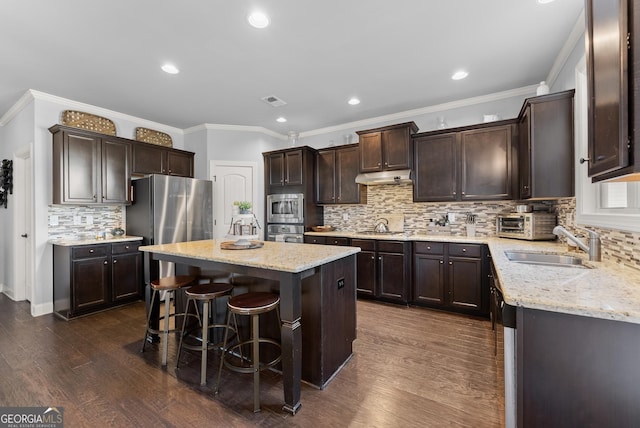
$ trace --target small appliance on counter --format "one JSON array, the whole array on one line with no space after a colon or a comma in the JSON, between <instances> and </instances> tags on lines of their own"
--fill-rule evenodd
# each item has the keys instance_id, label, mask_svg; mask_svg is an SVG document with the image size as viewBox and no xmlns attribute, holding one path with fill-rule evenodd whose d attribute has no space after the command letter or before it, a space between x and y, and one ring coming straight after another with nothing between
<instances>
[{"instance_id":1,"label":"small appliance on counter","mask_svg":"<svg viewBox=\"0 0 640 428\"><path fill-rule=\"evenodd\" d=\"M553 229L557 224L557 218L556 214L547 212L537 212L519 212L503 215L499 215L496 220L497 236L501 237L525 240L555 240L557 235L553 234Z\"/></svg>"}]
</instances>

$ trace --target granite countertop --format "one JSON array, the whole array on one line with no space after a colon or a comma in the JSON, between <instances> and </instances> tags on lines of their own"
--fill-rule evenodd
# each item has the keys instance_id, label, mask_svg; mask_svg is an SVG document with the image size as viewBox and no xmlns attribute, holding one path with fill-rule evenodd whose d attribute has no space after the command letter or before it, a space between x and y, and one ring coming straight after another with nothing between
<instances>
[{"instance_id":1,"label":"granite countertop","mask_svg":"<svg viewBox=\"0 0 640 428\"><path fill-rule=\"evenodd\" d=\"M352 232L307 232L308 235L378 239L471 243L488 244L505 302L509 305L635 323L640 324L640 271L611 261L597 262L590 262L585 252L568 252L566 245L555 241L529 241L491 237L474 237L419 234L412 235L403 233L379 235L360 234ZM508 250L556 253L582 258L586 268L526 264L509 261L505 254Z\"/></svg>"},{"instance_id":2,"label":"granite countertop","mask_svg":"<svg viewBox=\"0 0 640 428\"><path fill-rule=\"evenodd\" d=\"M112 243L120 242L137 241L144 239L138 236L132 236L124 235L118 237L114 236L103 239L88 238L82 237L63 237L59 238L49 239L48 242L54 245L65 246L93 245L97 244Z\"/></svg>"},{"instance_id":3,"label":"granite countertop","mask_svg":"<svg viewBox=\"0 0 640 428\"><path fill-rule=\"evenodd\" d=\"M179 243L145 246L140 247L140 250L154 253L187 257L197 259L261 268L294 273L301 272L360 252L360 248L345 246L330 246L264 241L264 246L260 248L234 250L220 249L221 240L203 240Z\"/></svg>"}]
</instances>

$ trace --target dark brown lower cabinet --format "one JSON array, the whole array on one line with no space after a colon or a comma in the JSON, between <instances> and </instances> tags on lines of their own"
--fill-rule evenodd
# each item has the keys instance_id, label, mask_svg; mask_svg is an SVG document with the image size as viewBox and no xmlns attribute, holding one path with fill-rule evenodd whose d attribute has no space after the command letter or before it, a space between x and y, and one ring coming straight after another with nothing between
<instances>
[{"instance_id":1,"label":"dark brown lower cabinet","mask_svg":"<svg viewBox=\"0 0 640 428\"><path fill-rule=\"evenodd\" d=\"M435 242L413 242L413 303L420 305L484 316L488 314L489 290L487 266L488 262L488 249L484 245Z\"/></svg>"},{"instance_id":2,"label":"dark brown lower cabinet","mask_svg":"<svg viewBox=\"0 0 640 428\"><path fill-rule=\"evenodd\" d=\"M517 307L516 359L517 369L517 427L626 427L637 426L640 419L640 371L637 366L640 353L640 325L631 323Z\"/></svg>"},{"instance_id":3,"label":"dark brown lower cabinet","mask_svg":"<svg viewBox=\"0 0 640 428\"><path fill-rule=\"evenodd\" d=\"M142 260L138 248L141 242L135 241L119 243L70 246L54 245L54 313L63 318L67 319L105 309L128 302L140 299L142 295Z\"/></svg>"},{"instance_id":4,"label":"dark brown lower cabinet","mask_svg":"<svg viewBox=\"0 0 640 428\"><path fill-rule=\"evenodd\" d=\"M363 297L370 297L382 300L399 303L407 303L409 299L410 261L410 243L401 241L374 240L360 239L351 239L351 246L360 247L362 251L357 254L358 267L357 272L358 296Z\"/></svg>"}]
</instances>

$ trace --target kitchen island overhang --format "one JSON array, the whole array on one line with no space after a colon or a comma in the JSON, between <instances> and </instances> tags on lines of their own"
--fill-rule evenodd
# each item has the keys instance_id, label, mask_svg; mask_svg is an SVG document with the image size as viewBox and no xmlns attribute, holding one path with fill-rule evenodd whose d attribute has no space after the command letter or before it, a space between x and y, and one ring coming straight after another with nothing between
<instances>
[{"instance_id":1,"label":"kitchen island overhang","mask_svg":"<svg viewBox=\"0 0 640 428\"><path fill-rule=\"evenodd\" d=\"M280 298L282 361L282 375L284 395L284 410L294 415L301 407L301 380L323 389L352 356L352 343L356 335L356 255L361 249L357 247L335 246L324 246L298 243L264 242L264 247L245 250L221 250L219 240L204 240L169 244L152 245L139 247L144 253L145 286L148 290L150 279L150 267L153 260L174 262L179 266L190 266L258 277L278 281Z\"/></svg>"}]
</instances>

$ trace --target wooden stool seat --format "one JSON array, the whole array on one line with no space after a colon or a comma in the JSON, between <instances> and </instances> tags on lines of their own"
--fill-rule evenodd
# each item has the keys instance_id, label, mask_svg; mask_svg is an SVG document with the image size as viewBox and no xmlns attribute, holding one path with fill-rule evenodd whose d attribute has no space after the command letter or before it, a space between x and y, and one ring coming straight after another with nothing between
<instances>
[{"instance_id":1,"label":"wooden stool seat","mask_svg":"<svg viewBox=\"0 0 640 428\"><path fill-rule=\"evenodd\" d=\"M182 275L184 276L174 276L162 278L155 280L151 281L151 287L153 290L164 291L179 289L192 284L197 278L193 276Z\"/></svg>"},{"instance_id":2,"label":"wooden stool seat","mask_svg":"<svg viewBox=\"0 0 640 428\"><path fill-rule=\"evenodd\" d=\"M253 292L239 295L233 297L228 301L228 306L231 311L241 315L248 315L259 314L271 311L279 304L280 299L277 294L265 292Z\"/></svg>"},{"instance_id":3,"label":"wooden stool seat","mask_svg":"<svg viewBox=\"0 0 640 428\"><path fill-rule=\"evenodd\" d=\"M254 412L260 412L259 385L259 375L261 371L274 366L280 362L282 357L280 351L272 361L260 363L260 344L266 344L281 349L281 345L279 341L270 338L260 337L259 326L259 316L272 310L276 310L279 326L281 325L279 310L280 297L276 294L267 292L250 292L231 297L227 303L228 311L225 335L222 347L222 352L215 391L216 395L219 391L220 381L223 366L240 373L253 373L253 380ZM247 340L241 341L237 324L236 315L246 315L251 317L251 337ZM238 342L230 347L228 339L228 333L231 329L231 320L233 316ZM242 353L242 346L251 346L251 355L246 357ZM234 357L239 357L239 364L234 364L225 357L228 355Z\"/></svg>"},{"instance_id":4,"label":"wooden stool seat","mask_svg":"<svg viewBox=\"0 0 640 428\"><path fill-rule=\"evenodd\" d=\"M209 339L209 330L217 328L230 328L235 334L237 330L225 324L216 324L215 303L217 298L227 295L233 290L233 286L228 283L213 283L196 284L185 290L187 300L185 312L188 313L190 305L192 302L198 316L199 325L202 333L199 339L199 344L195 345L184 343L186 322L183 324L177 356L176 368L178 368L181 354L183 348L201 351L201 376L200 385L206 385L206 375L208 351L212 349L219 349L224 343L212 343ZM198 310L197 301L203 302L202 318L201 319ZM213 322L209 322L210 313L214 315ZM225 337L228 336L225 330Z\"/></svg>"},{"instance_id":5,"label":"wooden stool seat","mask_svg":"<svg viewBox=\"0 0 640 428\"><path fill-rule=\"evenodd\" d=\"M199 284L192 286L186 290L185 289L185 294L189 297L191 297L197 300L209 300L226 294L231 292L233 288L232 284L226 283L206 283L204 284Z\"/></svg>"}]
</instances>

